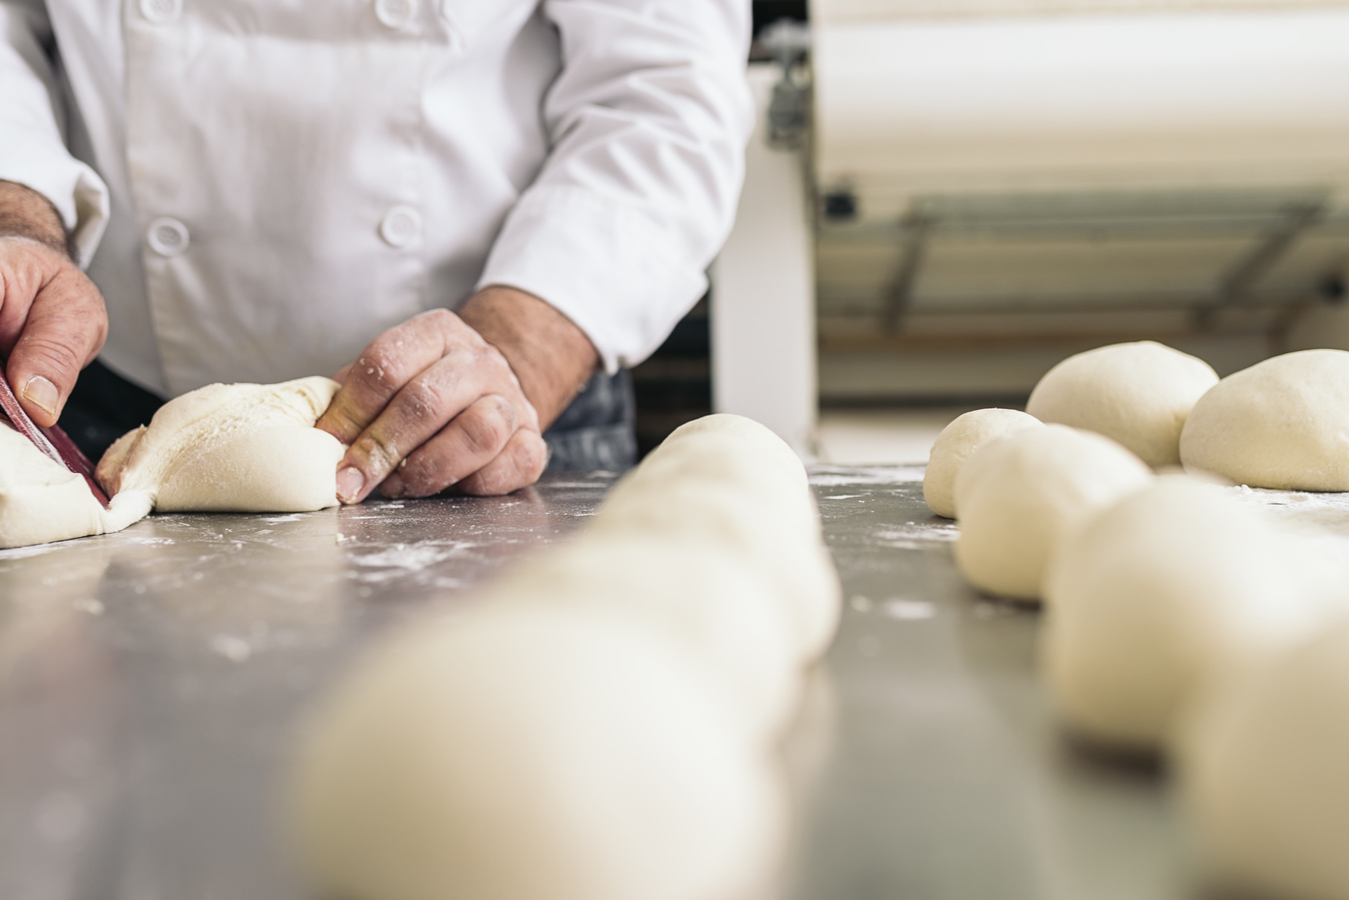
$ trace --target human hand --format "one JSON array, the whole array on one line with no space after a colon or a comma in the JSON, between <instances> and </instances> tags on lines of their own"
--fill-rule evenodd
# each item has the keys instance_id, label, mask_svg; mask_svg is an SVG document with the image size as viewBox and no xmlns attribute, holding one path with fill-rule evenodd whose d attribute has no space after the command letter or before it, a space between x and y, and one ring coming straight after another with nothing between
<instances>
[{"instance_id":1,"label":"human hand","mask_svg":"<svg viewBox=\"0 0 1349 900\"><path fill-rule=\"evenodd\" d=\"M67 248L61 219L43 196L23 186L0 181L0 356L7 356L6 377L26 412L40 426L55 425L81 370L97 355L107 337L108 321L102 294L73 260Z\"/></svg>"},{"instance_id":2,"label":"human hand","mask_svg":"<svg viewBox=\"0 0 1349 900\"><path fill-rule=\"evenodd\" d=\"M536 482L548 462L539 417L504 355L454 312L433 309L384 332L366 347L356 361L337 374L342 387L316 425L351 447L337 469L338 498L345 503L358 503L377 487L389 498L430 496L453 486L464 494L487 495L507 493Z\"/></svg>"}]
</instances>

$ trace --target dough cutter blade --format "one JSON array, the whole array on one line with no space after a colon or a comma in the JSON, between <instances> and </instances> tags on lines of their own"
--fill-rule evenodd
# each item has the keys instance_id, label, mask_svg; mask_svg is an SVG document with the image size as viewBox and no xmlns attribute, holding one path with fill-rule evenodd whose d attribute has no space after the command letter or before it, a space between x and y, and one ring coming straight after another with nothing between
<instances>
[{"instance_id":1,"label":"dough cutter blade","mask_svg":"<svg viewBox=\"0 0 1349 900\"><path fill-rule=\"evenodd\" d=\"M110 501L95 479L95 467L66 434L58 427L42 428L34 423L20 405L3 372L3 363L0 361L0 419L7 419L19 433L25 436L49 458L84 478L96 499L106 508Z\"/></svg>"}]
</instances>

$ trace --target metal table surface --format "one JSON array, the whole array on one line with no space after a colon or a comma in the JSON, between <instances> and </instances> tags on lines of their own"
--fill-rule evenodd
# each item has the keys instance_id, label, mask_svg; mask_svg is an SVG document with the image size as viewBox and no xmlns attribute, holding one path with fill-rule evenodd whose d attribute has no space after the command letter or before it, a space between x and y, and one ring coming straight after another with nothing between
<instances>
[{"instance_id":1,"label":"metal table surface","mask_svg":"<svg viewBox=\"0 0 1349 900\"><path fill-rule=\"evenodd\" d=\"M303 896L273 856L274 788L297 713L371 637L392 622L429 606L463 602L464 590L519 554L571 532L593 511L613 475L548 476L536 487L507 498L380 502L307 514L260 516L212 514L155 516L119 534L0 552L0 899L14 900L286 900ZM1058 733L1035 678L1036 612L981 599L959 580L950 554L954 525L931 516L921 498L921 468L814 468L812 478L848 600L838 639L813 679L801 725L790 744L798 775L801 845L793 858L787 896L802 900L1079 898L1149 900L1189 897L1182 843L1158 770L1094 758L1069 746Z\"/></svg>"}]
</instances>

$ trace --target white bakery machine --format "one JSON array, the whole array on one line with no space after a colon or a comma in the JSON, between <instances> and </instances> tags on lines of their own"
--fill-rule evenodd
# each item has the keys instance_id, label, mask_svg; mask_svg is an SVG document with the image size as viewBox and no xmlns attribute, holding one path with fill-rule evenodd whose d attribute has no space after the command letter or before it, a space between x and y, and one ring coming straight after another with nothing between
<instances>
[{"instance_id":1,"label":"white bakery machine","mask_svg":"<svg viewBox=\"0 0 1349 900\"><path fill-rule=\"evenodd\" d=\"M716 408L755 416L809 453L819 396L853 399L1023 395L1056 359L1094 344L1147 337L1168 341L1230 371L1283 348L1331 343L1349 334L1349 316L1334 309L1344 298L1349 232L1349 0L813 0L808 31L783 24L760 38L782 61L750 65L762 120L748 155L748 179L735 231L713 270L713 377Z\"/></svg>"}]
</instances>

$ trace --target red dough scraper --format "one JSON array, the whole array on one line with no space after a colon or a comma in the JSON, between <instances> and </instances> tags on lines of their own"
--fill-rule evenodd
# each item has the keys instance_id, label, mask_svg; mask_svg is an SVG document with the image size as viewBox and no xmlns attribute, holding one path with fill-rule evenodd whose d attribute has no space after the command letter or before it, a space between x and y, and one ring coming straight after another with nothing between
<instances>
[{"instance_id":1,"label":"red dough scraper","mask_svg":"<svg viewBox=\"0 0 1349 900\"><path fill-rule=\"evenodd\" d=\"M94 478L95 467L66 434L58 427L43 428L36 425L21 407L4 374L2 361L0 361L0 418L6 419L48 457L74 473L83 476L96 499L106 508L110 500Z\"/></svg>"}]
</instances>

